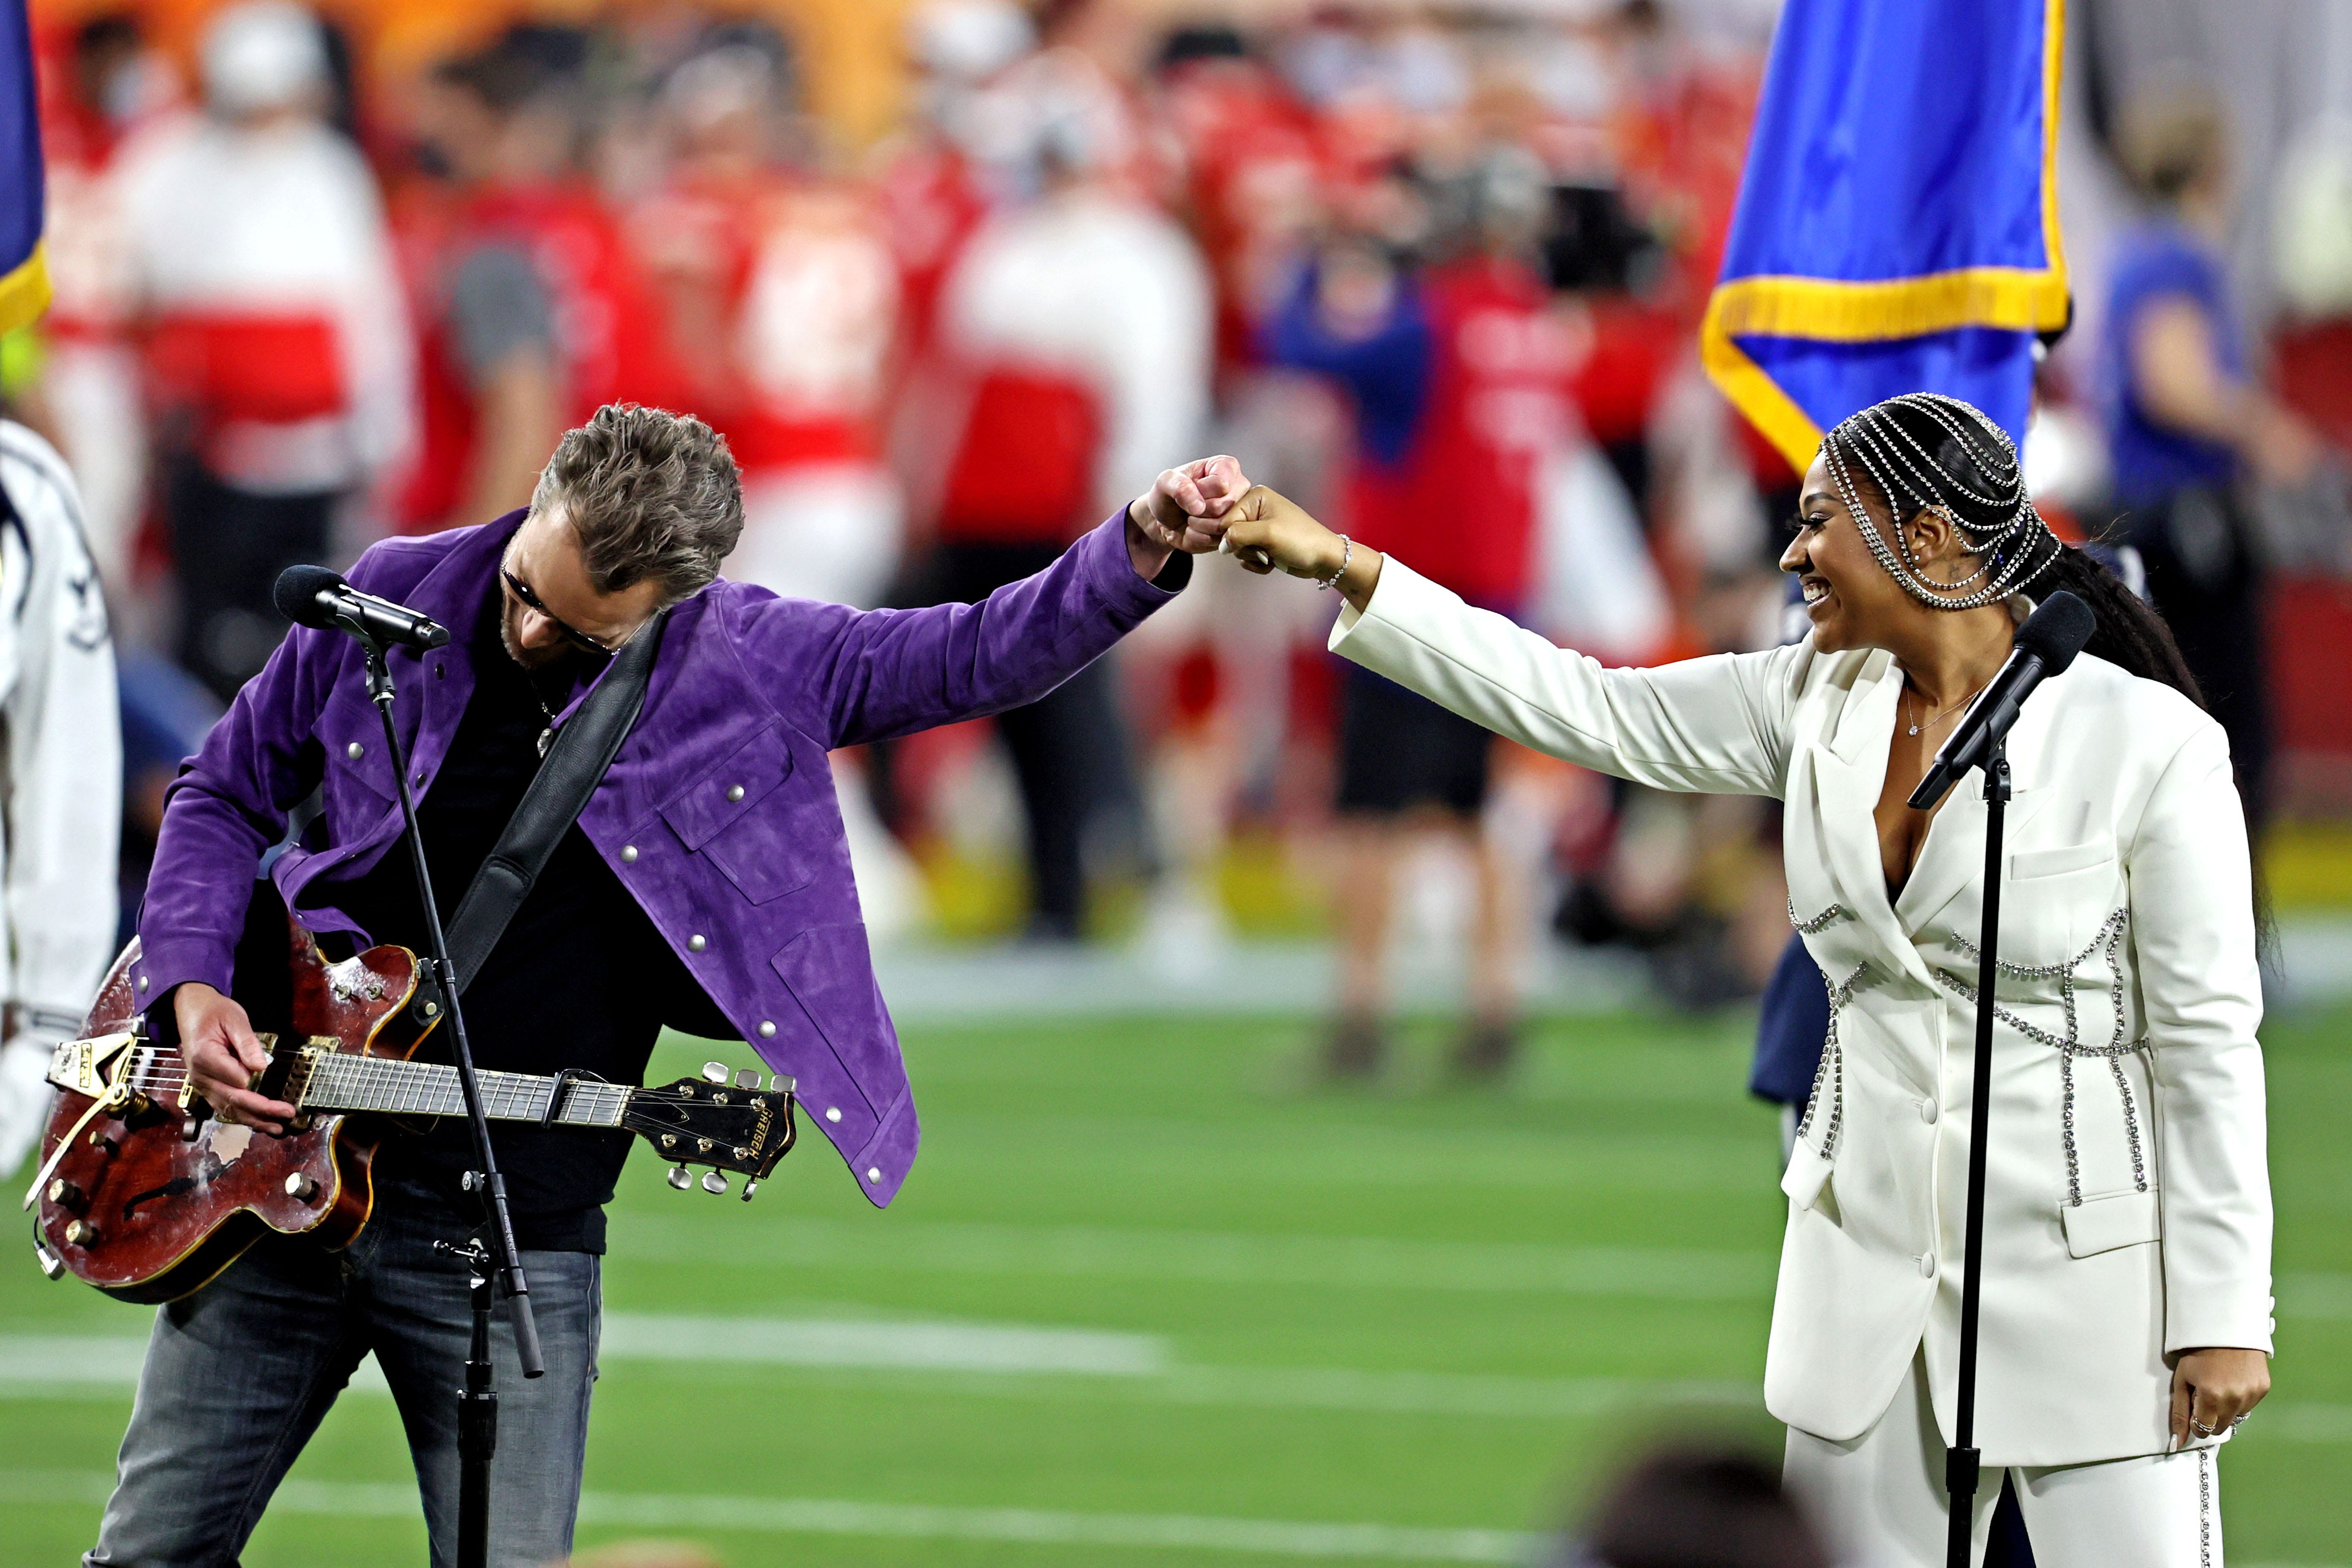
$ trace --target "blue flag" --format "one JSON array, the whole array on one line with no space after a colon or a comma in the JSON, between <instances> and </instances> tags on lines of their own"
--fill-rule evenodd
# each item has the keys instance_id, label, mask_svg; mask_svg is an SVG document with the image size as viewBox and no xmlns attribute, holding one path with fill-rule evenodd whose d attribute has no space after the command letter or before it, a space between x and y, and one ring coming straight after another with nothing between
<instances>
[{"instance_id":1,"label":"blue flag","mask_svg":"<svg viewBox=\"0 0 2352 1568\"><path fill-rule=\"evenodd\" d=\"M42 247L45 183L34 66L26 0L0 0L0 332L11 331L36 320L49 303L50 286Z\"/></svg>"},{"instance_id":2,"label":"blue flag","mask_svg":"<svg viewBox=\"0 0 2352 1568\"><path fill-rule=\"evenodd\" d=\"M1701 329L1702 356L1711 378L1801 472L1812 459L1823 432L1853 412L1898 393L1933 390L1979 405L2021 444L2031 398L2033 335L2065 324L2069 292L2058 223L2054 164L2064 0L1789 0L1779 22L1722 270Z\"/></svg>"}]
</instances>

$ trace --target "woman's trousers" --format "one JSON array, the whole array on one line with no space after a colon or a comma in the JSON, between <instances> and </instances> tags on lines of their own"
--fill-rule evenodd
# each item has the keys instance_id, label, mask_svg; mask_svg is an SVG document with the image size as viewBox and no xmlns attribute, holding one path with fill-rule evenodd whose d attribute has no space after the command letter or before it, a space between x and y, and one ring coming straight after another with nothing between
<instances>
[{"instance_id":1,"label":"woman's trousers","mask_svg":"<svg viewBox=\"0 0 2352 1568\"><path fill-rule=\"evenodd\" d=\"M2211 1447L2173 1453L2053 1468L2016 1468L2008 1471L2039 1568L2223 1568L2218 1458ZM1922 1359L1916 1356L1893 1402L1872 1427L1852 1442L1831 1442L1791 1428L1788 1434L1784 1475L1790 1490L1809 1510L1845 1568L1941 1568L1946 1562L1948 1511L1944 1482L1945 1446L1929 1400ZM2003 1473L1989 1468L1975 1500L1974 1561L1980 1564Z\"/></svg>"}]
</instances>

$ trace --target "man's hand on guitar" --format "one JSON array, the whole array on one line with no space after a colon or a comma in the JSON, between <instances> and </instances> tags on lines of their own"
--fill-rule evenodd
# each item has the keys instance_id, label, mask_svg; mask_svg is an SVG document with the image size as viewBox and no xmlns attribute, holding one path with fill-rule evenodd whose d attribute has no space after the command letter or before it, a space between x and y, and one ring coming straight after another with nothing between
<instances>
[{"instance_id":1,"label":"man's hand on guitar","mask_svg":"<svg viewBox=\"0 0 2352 1568\"><path fill-rule=\"evenodd\" d=\"M240 1004L202 983L185 983L175 989L173 1004L190 1079L220 1120L275 1134L297 1113L292 1106L254 1093L251 1087L271 1062L269 1054L252 1030L247 1014Z\"/></svg>"}]
</instances>

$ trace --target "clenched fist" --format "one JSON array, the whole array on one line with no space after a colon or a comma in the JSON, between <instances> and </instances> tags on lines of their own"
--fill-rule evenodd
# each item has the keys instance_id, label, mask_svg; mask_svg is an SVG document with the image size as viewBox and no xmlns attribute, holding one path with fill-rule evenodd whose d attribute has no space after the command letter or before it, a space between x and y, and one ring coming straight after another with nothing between
<instances>
[{"instance_id":1,"label":"clenched fist","mask_svg":"<svg viewBox=\"0 0 2352 1568\"><path fill-rule=\"evenodd\" d=\"M1236 458L1221 454L1162 471L1150 490L1132 500L1128 509L1128 541L1135 569L1147 578L1157 576L1171 552L1202 553L1217 548L1223 514L1250 486Z\"/></svg>"}]
</instances>

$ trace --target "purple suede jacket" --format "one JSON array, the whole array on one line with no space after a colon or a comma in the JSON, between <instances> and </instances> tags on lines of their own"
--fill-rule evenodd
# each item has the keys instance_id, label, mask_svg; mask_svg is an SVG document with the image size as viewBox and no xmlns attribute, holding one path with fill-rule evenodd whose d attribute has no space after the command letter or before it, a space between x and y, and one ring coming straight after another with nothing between
<instances>
[{"instance_id":1,"label":"purple suede jacket","mask_svg":"<svg viewBox=\"0 0 2352 1568\"><path fill-rule=\"evenodd\" d=\"M580 818L582 829L718 1006L772 1068L796 1079L801 1100L877 1206L897 1194L918 1151L919 1125L895 1031L876 983L826 752L1012 708L1045 696L1173 596L1137 574L1116 515L1042 572L973 604L877 613L793 599L722 578L670 614L640 717ZM289 907L314 931L358 931L337 896L400 841L401 823L379 716L366 697L360 645L339 632L296 628L235 701L170 790L141 924L142 956L131 977L141 997L162 999L184 981L230 990L234 949L261 853L282 836L289 811L323 782L325 847L282 853L271 873ZM409 605L453 627L473 627L520 511L487 525L375 544L350 573L355 587ZM475 683L463 637L436 651L391 653L398 721L420 797L445 759ZM558 720L577 710L583 685Z\"/></svg>"}]
</instances>

